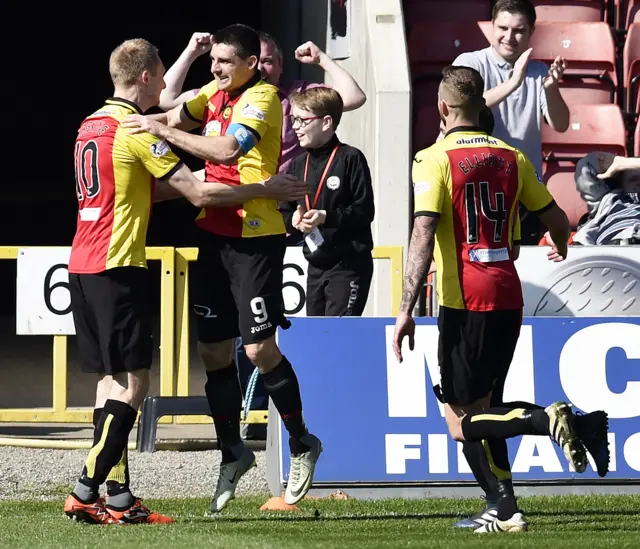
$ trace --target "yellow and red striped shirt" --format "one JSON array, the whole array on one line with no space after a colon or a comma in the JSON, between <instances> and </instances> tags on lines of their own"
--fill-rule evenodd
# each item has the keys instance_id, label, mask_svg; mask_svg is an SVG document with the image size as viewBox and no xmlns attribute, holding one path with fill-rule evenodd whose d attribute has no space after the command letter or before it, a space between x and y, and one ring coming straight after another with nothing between
<instances>
[{"instance_id":1,"label":"yellow and red striped shirt","mask_svg":"<svg viewBox=\"0 0 640 549\"><path fill-rule=\"evenodd\" d=\"M439 216L434 254L437 267L437 292L440 305L451 308L484 311L517 309L523 306L522 287L513 261L512 246L520 237L520 224L518 214L518 201L522 202L530 211L539 213L554 205L552 196L538 177L532 164L521 151L476 129L463 127L451 130L444 139L430 147L417 153L412 168L416 215Z\"/></svg>"},{"instance_id":2,"label":"yellow and red striped shirt","mask_svg":"<svg viewBox=\"0 0 640 549\"><path fill-rule=\"evenodd\" d=\"M277 173L281 144L281 134L283 121L282 108L277 88L260 79L258 74L237 94L231 95L218 89L215 80L200 89L198 95L184 103L184 111L193 121L201 122L202 136L224 136L231 125L240 125L255 136L258 142L232 166L205 162L206 181L219 182L234 185L252 184L265 180ZM195 222L202 228L215 234L233 237L256 237L286 233L284 223L276 200L261 198L246 202L240 206L204 208Z\"/></svg>"},{"instance_id":3,"label":"yellow and red striped shirt","mask_svg":"<svg viewBox=\"0 0 640 549\"><path fill-rule=\"evenodd\" d=\"M142 112L135 104L119 98L110 98L102 108L85 119L81 124L75 144L75 166L76 188L79 207L76 233L73 241L68 269L70 273L97 273L117 267L129 266L146 267L146 237L153 196L153 178L162 179L170 177L180 165L180 161L166 143L146 133L132 135L120 125L121 120L128 115Z\"/></svg>"}]
</instances>

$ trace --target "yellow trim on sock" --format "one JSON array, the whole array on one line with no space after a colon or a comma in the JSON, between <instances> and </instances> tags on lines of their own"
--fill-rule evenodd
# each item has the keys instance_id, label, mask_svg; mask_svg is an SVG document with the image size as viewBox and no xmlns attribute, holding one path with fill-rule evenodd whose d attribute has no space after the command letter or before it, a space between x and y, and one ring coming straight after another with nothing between
<instances>
[{"instance_id":1,"label":"yellow trim on sock","mask_svg":"<svg viewBox=\"0 0 640 549\"><path fill-rule=\"evenodd\" d=\"M112 414L108 414L105 420L101 437L97 444L92 447L90 451L85 464L87 471L87 476L94 479L96 462L98 456L103 449L105 445L106 440L110 425L114 417Z\"/></svg>"},{"instance_id":2,"label":"yellow trim on sock","mask_svg":"<svg viewBox=\"0 0 640 549\"><path fill-rule=\"evenodd\" d=\"M127 448L125 448L119 462L112 468L106 480L107 481L113 481L122 484L126 484L126 473L128 466L128 453Z\"/></svg>"},{"instance_id":3,"label":"yellow trim on sock","mask_svg":"<svg viewBox=\"0 0 640 549\"><path fill-rule=\"evenodd\" d=\"M517 408L519 409L514 409L506 414L502 415L494 414L478 414L471 416L470 420L471 422L482 421L498 421L503 422L510 421L514 419L521 419L526 410L523 408Z\"/></svg>"},{"instance_id":4,"label":"yellow trim on sock","mask_svg":"<svg viewBox=\"0 0 640 549\"><path fill-rule=\"evenodd\" d=\"M481 440L487 458L489 463L490 469L497 479L501 481L506 480L512 479L511 471L507 471L503 470L496 465L493 458L488 441L486 440Z\"/></svg>"}]
</instances>

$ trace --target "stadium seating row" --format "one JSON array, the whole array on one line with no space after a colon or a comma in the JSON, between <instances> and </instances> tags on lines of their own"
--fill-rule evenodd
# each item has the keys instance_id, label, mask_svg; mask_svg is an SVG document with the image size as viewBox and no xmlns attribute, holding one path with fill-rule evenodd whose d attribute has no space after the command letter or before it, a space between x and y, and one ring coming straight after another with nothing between
<instances>
[{"instance_id":1,"label":"stadium seating row","mask_svg":"<svg viewBox=\"0 0 640 549\"><path fill-rule=\"evenodd\" d=\"M574 228L587 209L576 191L573 176L576 160L596 149L623 155L640 155L640 124L637 120L640 109L640 0L618 0L610 3L598 0L541 0L534 2L539 20L531 42L534 58L550 64L559 54L567 59L569 67L561 84L561 91L571 110L570 129L564 133L556 133L544 122L542 129L543 153L543 178L558 202L567 212ZM491 35L490 0L405 0L409 56L413 86L413 151L430 146L437 137L439 121L436 105L437 90L442 68L462 53L488 47Z\"/></svg>"},{"instance_id":2,"label":"stadium seating row","mask_svg":"<svg viewBox=\"0 0 640 549\"><path fill-rule=\"evenodd\" d=\"M640 0L617 0L613 1L597 0L533 0L538 21L595 22L606 22L616 29L625 30L634 22L640 22ZM404 5L406 19L411 24L426 21L474 21L490 19L492 4L491 0L405 0Z\"/></svg>"}]
</instances>

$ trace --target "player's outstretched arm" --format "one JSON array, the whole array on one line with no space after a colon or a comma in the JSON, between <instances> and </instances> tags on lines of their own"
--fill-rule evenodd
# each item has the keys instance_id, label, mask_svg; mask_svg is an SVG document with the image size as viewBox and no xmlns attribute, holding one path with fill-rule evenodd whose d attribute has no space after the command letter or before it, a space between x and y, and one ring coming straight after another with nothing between
<instances>
[{"instance_id":1,"label":"player's outstretched arm","mask_svg":"<svg viewBox=\"0 0 640 549\"><path fill-rule=\"evenodd\" d=\"M168 184L191 202L195 207L204 207L238 205L257 198L268 198L279 201L298 200L304 197L308 190L308 185L289 175L275 175L268 179L259 183L244 185L232 185L215 182L201 182L186 165L183 165L165 180Z\"/></svg>"},{"instance_id":2,"label":"player's outstretched arm","mask_svg":"<svg viewBox=\"0 0 640 549\"><path fill-rule=\"evenodd\" d=\"M182 90L186 76L191 66L196 59L202 55L210 51L212 44L212 34L204 32L195 32L192 36L187 46L176 61L169 69L164 76L166 86L160 95L160 108L167 111L181 105L186 101L197 95L198 90L190 90L183 93Z\"/></svg>"},{"instance_id":3,"label":"player's outstretched arm","mask_svg":"<svg viewBox=\"0 0 640 549\"><path fill-rule=\"evenodd\" d=\"M163 139L197 157L217 164L232 165L244 154L242 147L234 135L216 136L207 136L193 135L179 129L162 124L148 117L140 115L129 115L122 121L121 125L129 130L130 134L136 134L146 132L156 137ZM256 139L253 135L246 131L245 140ZM177 107L169 113L169 120L174 111L183 111L182 107Z\"/></svg>"},{"instance_id":4,"label":"player's outstretched arm","mask_svg":"<svg viewBox=\"0 0 640 549\"><path fill-rule=\"evenodd\" d=\"M393 347L394 353L399 362L402 362L402 341L405 336L409 336L409 347L413 351L414 341L415 323L411 315L415 307L419 295L424 285L428 270L432 261L435 242L435 236L438 220L437 216L422 215L415 218L408 254L403 286L403 295L393 340Z\"/></svg>"}]
</instances>

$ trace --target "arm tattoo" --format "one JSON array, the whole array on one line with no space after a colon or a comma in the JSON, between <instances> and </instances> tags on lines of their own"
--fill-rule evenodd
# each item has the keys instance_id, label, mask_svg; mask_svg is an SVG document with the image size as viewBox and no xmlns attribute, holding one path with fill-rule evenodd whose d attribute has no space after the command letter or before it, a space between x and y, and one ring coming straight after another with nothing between
<instances>
[{"instance_id":1,"label":"arm tattoo","mask_svg":"<svg viewBox=\"0 0 640 549\"><path fill-rule=\"evenodd\" d=\"M416 304L419 294L424 284L427 272L432 260L435 242L435 233L438 219L434 217L420 216L415 219L414 226L410 243L404 280L404 287L402 300L400 311L411 314Z\"/></svg>"}]
</instances>

